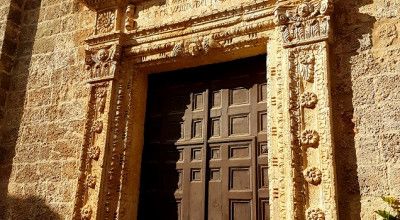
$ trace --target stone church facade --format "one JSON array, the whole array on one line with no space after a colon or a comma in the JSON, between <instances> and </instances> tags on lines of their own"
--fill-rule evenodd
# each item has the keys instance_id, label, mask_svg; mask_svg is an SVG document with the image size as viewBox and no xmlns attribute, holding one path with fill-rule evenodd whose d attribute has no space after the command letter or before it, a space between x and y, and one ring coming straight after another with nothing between
<instances>
[{"instance_id":1,"label":"stone church facade","mask_svg":"<svg viewBox=\"0 0 400 220\"><path fill-rule=\"evenodd\" d=\"M145 206L146 195L142 187L154 184L156 190L176 176L172 194L175 217L163 216L173 219L377 219L375 210L388 208L380 198L383 194L400 197L400 2L395 0L114 0L0 0L0 219L153 219L142 210L164 213L168 208L159 193ZM176 129L178 136L171 145L176 153L172 168L174 175L162 174L171 158L166 159L171 150L162 151L160 140L152 142L158 128L166 140ZM182 96L182 90L188 93L177 122L169 109L181 106L172 98ZM145 169L145 162L153 163L146 155L157 155L156 163L166 160L155 169ZM252 81L261 74L260 81Z\"/></svg>"}]
</instances>

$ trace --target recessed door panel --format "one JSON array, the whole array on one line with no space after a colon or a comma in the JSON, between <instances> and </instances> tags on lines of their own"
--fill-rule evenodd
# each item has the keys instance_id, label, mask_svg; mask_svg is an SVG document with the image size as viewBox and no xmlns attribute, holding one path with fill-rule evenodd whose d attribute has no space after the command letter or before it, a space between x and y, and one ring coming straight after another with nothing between
<instances>
[{"instance_id":1,"label":"recessed door panel","mask_svg":"<svg viewBox=\"0 0 400 220\"><path fill-rule=\"evenodd\" d=\"M139 206L139 219L147 220L151 219L216 220L242 220L269 219L268 193L268 143L266 139L267 126L266 103L265 56L261 56L232 62L150 76L145 141L142 163L141 188Z\"/></svg>"}]
</instances>

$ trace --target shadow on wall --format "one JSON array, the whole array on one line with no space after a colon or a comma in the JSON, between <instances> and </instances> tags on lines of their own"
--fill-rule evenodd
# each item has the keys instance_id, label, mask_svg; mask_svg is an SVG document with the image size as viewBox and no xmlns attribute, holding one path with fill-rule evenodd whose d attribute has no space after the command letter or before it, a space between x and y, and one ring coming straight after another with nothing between
<instances>
[{"instance_id":1,"label":"shadow on wall","mask_svg":"<svg viewBox=\"0 0 400 220\"><path fill-rule=\"evenodd\" d=\"M360 189L357 171L357 161L355 141L355 126L353 118L354 109L353 102L352 66L351 61L352 57L358 54L361 49L366 46L359 42L366 36L372 35L372 29L376 19L370 15L359 13L361 7L373 3L373 0L335 0L335 13L332 19L335 39L331 52L332 68L331 80L332 84L332 89L333 123L337 172L339 211L339 219L360 219L361 203Z\"/></svg>"},{"instance_id":2,"label":"shadow on wall","mask_svg":"<svg viewBox=\"0 0 400 220\"><path fill-rule=\"evenodd\" d=\"M48 207L43 199L35 197L29 197L21 199L21 198L8 197L6 199L8 203L8 207L0 207L0 219L5 219L28 220L61 220L62 218Z\"/></svg>"},{"instance_id":3,"label":"shadow on wall","mask_svg":"<svg viewBox=\"0 0 400 220\"><path fill-rule=\"evenodd\" d=\"M28 78L29 68L31 64L33 44L36 34L41 0L11 0L11 8L8 16L6 36L8 35L14 41L12 45L5 45L0 50L4 52L4 50L14 50L11 54L13 57L14 67L9 75L10 81L9 91L7 93L4 127L1 131L0 142L0 219L13 219L24 220L26 219L55 220L61 219L61 217L47 206L44 199L32 196L29 196L18 198L8 195L8 187L10 180L13 167L13 162L16 152L16 146L20 129L21 118L23 113L23 109L26 96L26 89ZM18 40L11 27L16 27L20 29L21 33ZM20 194L24 193L22 188Z\"/></svg>"}]
</instances>

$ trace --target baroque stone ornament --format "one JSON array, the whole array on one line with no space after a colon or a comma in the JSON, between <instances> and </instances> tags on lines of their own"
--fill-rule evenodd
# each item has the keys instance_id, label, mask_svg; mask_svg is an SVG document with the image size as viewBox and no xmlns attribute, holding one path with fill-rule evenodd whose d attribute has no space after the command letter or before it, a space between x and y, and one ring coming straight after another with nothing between
<instances>
[{"instance_id":1,"label":"baroque stone ornament","mask_svg":"<svg viewBox=\"0 0 400 220\"><path fill-rule=\"evenodd\" d=\"M328 219L335 219L335 193L330 133L329 108L325 107L329 97L326 79L329 79L327 64L327 44L331 30L329 23L332 10L332 0L306 1L300 4L294 1L263 1L243 0L239 6L222 0L217 3L218 7L208 7L216 1L197 1L188 8L181 7L181 1L170 1L166 4L156 5L149 7L149 2L143 1L113 0L80 0L99 14L95 25L104 29L96 31L94 36L86 40L86 69L91 87L91 95L85 132L85 138L82 155L74 215L75 220L83 218L82 207L89 204L92 209L91 215L104 219L128 219L136 214L132 204L136 204L130 193L136 190L133 176L140 176L134 170L136 158L133 152L126 150L136 141L132 134L140 135L133 125L141 114L135 114L136 108L143 105L133 93L143 95L141 88L145 86L137 82L137 76L144 75L154 70L158 71L187 68L188 63L206 62L204 64L219 62L265 53L265 46L271 56L267 56L268 64L268 86L275 89L268 90L268 114L271 120L267 120L272 132L268 132L268 137L271 141L268 153L272 159L270 185L272 190L271 203L271 219L307 219L307 204L321 204ZM318 151L323 159L311 163L324 171L324 178L318 186L312 187L315 195L321 195L321 198L313 198L307 195L307 182L304 177L303 172L308 160L306 150ZM322 143L316 150L299 147L303 144L302 132L306 126L303 120L304 116L313 120L313 129L320 131ZM312 96L302 97L304 91L313 91L318 98L318 104L311 110L304 111L301 98L311 106ZM86 181L89 173L98 176L96 190L87 189ZM104 132L94 135L92 127L96 121L104 121ZM312 135L305 138L308 146L320 139ZM104 14L104 18L100 19L102 12L114 11L115 21L110 14ZM105 87L107 93L103 95L98 88ZM99 86L103 82L109 82L107 86ZM289 101L289 111L285 108ZM130 86L127 79L132 79ZM317 201L308 202L310 198ZM265 153L267 149L259 149Z\"/></svg>"},{"instance_id":2,"label":"baroque stone ornament","mask_svg":"<svg viewBox=\"0 0 400 220\"><path fill-rule=\"evenodd\" d=\"M91 79L101 79L107 77L113 77L116 72L116 65L119 60L121 51L120 46L116 45L111 45L113 46L108 46L104 48L96 49L92 49L86 50L86 59L85 61L86 65L86 69L90 74Z\"/></svg>"},{"instance_id":3,"label":"baroque stone ornament","mask_svg":"<svg viewBox=\"0 0 400 220\"><path fill-rule=\"evenodd\" d=\"M333 9L333 5L332 0L322 0L316 3L307 0L302 3L294 10L287 10L283 7L278 7L275 11L275 23L281 26L280 31L281 29L282 38L284 42L284 46L291 46L296 44L305 43L311 43L317 40L324 40L328 39L330 34L329 29L329 16Z\"/></svg>"},{"instance_id":4,"label":"baroque stone ornament","mask_svg":"<svg viewBox=\"0 0 400 220\"><path fill-rule=\"evenodd\" d=\"M314 108L317 103L318 100L317 95L311 92L306 92L302 94L300 98L301 106L303 107L310 108Z\"/></svg>"},{"instance_id":5,"label":"baroque stone ornament","mask_svg":"<svg viewBox=\"0 0 400 220\"><path fill-rule=\"evenodd\" d=\"M317 147L319 142L319 135L316 131L307 129L309 130L304 130L301 135L301 144L306 147Z\"/></svg>"},{"instance_id":6,"label":"baroque stone ornament","mask_svg":"<svg viewBox=\"0 0 400 220\"><path fill-rule=\"evenodd\" d=\"M103 122L101 121L97 121L93 124L92 131L93 133L97 133L100 134L103 130Z\"/></svg>"},{"instance_id":7,"label":"baroque stone ornament","mask_svg":"<svg viewBox=\"0 0 400 220\"><path fill-rule=\"evenodd\" d=\"M298 67L300 75L304 78L303 79L309 82L312 82L314 79L314 69L315 59L313 53L302 51L301 51L299 55L299 67Z\"/></svg>"},{"instance_id":8,"label":"baroque stone ornament","mask_svg":"<svg viewBox=\"0 0 400 220\"><path fill-rule=\"evenodd\" d=\"M115 10L108 10L98 13L96 29L97 30L97 34L101 34L108 33L114 30L115 26L116 19Z\"/></svg>"},{"instance_id":9,"label":"baroque stone ornament","mask_svg":"<svg viewBox=\"0 0 400 220\"><path fill-rule=\"evenodd\" d=\"M97 146L93 146L89 149L88 153L90 158L94 160L98 160L100 155L100 148Z\"/></svg>"},{"instance_id":10,"label":"baroque stone ornament","mask_svg":"<svg viewBox=\"0 0 400 220\"><path fill-rule=\"evenodd\" d=\"M134 19L135 7L134 5L128 5L126 10L125 27L127 31L132 31L134 29L135 23Z\"/></svg>"},{"instance_id":11,"label":"baroque stone ornament","mask_svg":"<svg viewBox=\"0 0 400 220\"><path fill-rule=\"evenodd\" d=\"M90 205L86 205L82 208L81 213L81 219L84 220L90 220L92 217L92 209Z\"/></svg>"},{"instance_id":12,"label":"baroque stone ornament","mask_svg":"<svg viewBox=\"0 0 400 220\"><path fill-rule=\"evenodd\" d=\"M88 175L86 182L87 186L91 188L95 188L96 184L97 177L95 176L97 175Z\"/></svg>"},{"instance_id":13,"label":"baroque stone ornament","mask_svg":"<svg viewBox=\"0 0 400 220\"><path fill-rule=\"evenodd\" d=\"M308 220L325 220L325 215L323 211L319 208L309 208L307 211L306 215L307 219Z\"/></svg>"},{"instance_id":14,"label":"baroque stone ornament","mask_svg":"<svg viewBox=\"0 0 400 220\"><path fill-rule=\"evenodd\" d=\"M314 167L309 167L303 171L304 177L307 182L314 185L317 185L321 183L322 175L322 173L318 168Z\"/></svg>"}]
</instances>

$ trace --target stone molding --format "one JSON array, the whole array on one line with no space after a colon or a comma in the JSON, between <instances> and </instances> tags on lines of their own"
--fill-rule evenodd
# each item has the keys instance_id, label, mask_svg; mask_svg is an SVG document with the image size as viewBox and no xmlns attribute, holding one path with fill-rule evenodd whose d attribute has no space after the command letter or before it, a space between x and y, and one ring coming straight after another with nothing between
<instances>
[{"instance_id":1,"label":"stone molding","mask_svg":"<svg viewBox=\"0 0 400 220\"><path fill-rule=\"evenodd\" d=\"M132 96L132 92L141 93L134 86L138 76L147 74L151 68L158 67L157 71L166 71L171 66L176 69L188 67L187 61L205 60L205 63L219 62L267 52L268 67L267 72L269 90L267 95L268 99L269 131L268 138L271 148L269 157L270 203L272 219L337 219L336 185L331 126L328 49L331 35L330 18L333 9L331 0L307 1L300 3L296 1L262 1L218 11L188 20L148 27L139 26L136 20L139 15L137 2L119 1L81 0L90 8L97 12L97 17L94 27L94 35L85 41L87 45L85 74L90 76L89 82L91 94L89 101L84 143L82 147L80 172L73 219L129 219L128 213L134 213L127 201L132 201L128 193L139 189L128 189L133 180L126 177L139 174L129 168L132 164L128 153L130 146L132 133L137 133L132 127L133 110L138 104Z\"/></svg>"}]
</instances>

